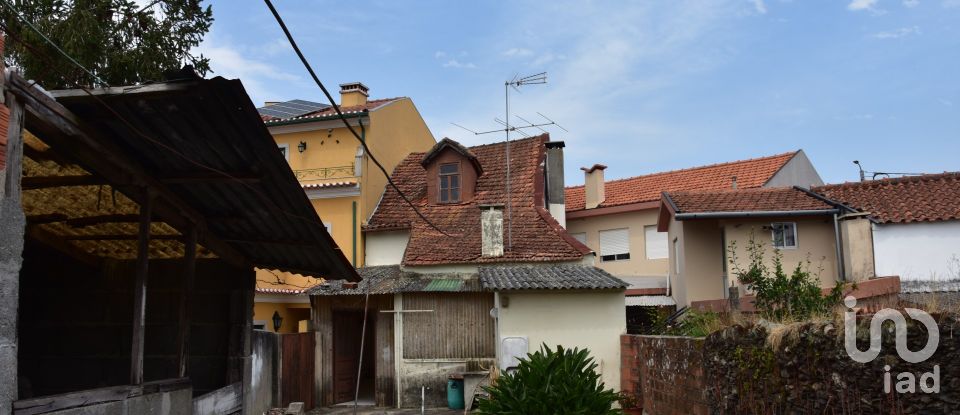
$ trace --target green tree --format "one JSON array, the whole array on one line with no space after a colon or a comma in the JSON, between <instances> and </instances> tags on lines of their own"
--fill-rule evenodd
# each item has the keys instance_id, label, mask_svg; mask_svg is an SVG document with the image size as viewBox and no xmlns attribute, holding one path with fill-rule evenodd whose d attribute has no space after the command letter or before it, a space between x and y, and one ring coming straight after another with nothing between
<instances>
[{"instance_id":1,"label":"green tree","mask_svg":"<svg viewBox=\"0 0 960 415\"><path fill-rule=\"evenodd\" d=\"M213 22L211 6L201 6L201 0L154 0L141 6L130 0L0 0L0 17L9 31L5 51L6 64L20 66L28 79L33 79L48 89L73 88L77 84L87 86L103 86L94 77L77 67L59 53L21 20L26 20L106 84L113 86L136 84L164 79L164 72L179 69L185 65L191 65L203 77L209 70L209 59L191 52L193 48L199 45Z\"/></svg>"},{"instance_id":2,"label":"green tree","mask_svg":"<svg viewBox=\"0 0 960 415\"><path fill-rule=\"evenodd\" d=\"M787 319L803 320L815 315L827 314L834 307L840 304L843 286L842 282L837 282L829 294L824 295L819 284L819 276L810 275L810 260L798 263L788 276L783 266L780 250L774 250L772 269L765 264L765 254L768 244L757 242L752 232L746 248L749 258L749 263L745 269L740 266L735 241L730 244L729 249L730 264L739 281L755 293L755 306L764 317L780 321Z\"/></svg>"}]
</instances>

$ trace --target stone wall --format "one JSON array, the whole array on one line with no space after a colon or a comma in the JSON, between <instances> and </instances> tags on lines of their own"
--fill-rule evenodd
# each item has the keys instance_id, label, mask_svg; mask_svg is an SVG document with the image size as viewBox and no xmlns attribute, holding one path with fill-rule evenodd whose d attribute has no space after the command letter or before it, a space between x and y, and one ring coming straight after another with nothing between
<instances>
[{"instance_id":1,"label":"stone wall","mask_svg":"<svg viewBox=\"0 0 960 415\"><path fill-rule=\"evenodd\" d=\"M622 351L621 382L621 391L632 395L642 403L645 412L651 414L709 414L708 397L704 383L703 356L704 339L669 336L650 336L622 335L621 340Z\"/></svg>"},{"instance_id":2,"label":"stone wall","mask_svg":"<svg viewBox=\"0 0 960 415\"><path fill-rule=\"evenodd\" d=\"M842 327L830 322L802 323L770 329L760 326L735 326L712 334L705 339L652 336L624 336L622 341L623 353L623 389L643 397L644 411L652 415L682 413L751 414L786 413L905 414L960 413L960 364L960 337L953 334L960 326L956 316L935 316L939 324L940 342L935 354L925 362L909 363L898 356L892 332L884 333L880 355L869 363L857 363L846 354ZM916 352L925 346L928 336L922 325L908 318L908 348ZM868 318L863 318L858 333L858 350L869 349ZM915 378L914 391L897 392L898 384L905 388L910 377ZM920 386L934 387L937 373L939 393L925 393Z\"/></svg>"}]
</instances>

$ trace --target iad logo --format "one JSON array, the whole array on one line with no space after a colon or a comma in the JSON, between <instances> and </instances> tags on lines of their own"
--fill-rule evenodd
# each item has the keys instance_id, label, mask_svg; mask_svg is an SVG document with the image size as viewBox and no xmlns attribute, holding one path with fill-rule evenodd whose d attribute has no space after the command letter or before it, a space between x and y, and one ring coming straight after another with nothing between
<instances>
[{"instance_id":1,"label":"iad logo","mask_svg":"<svg viewBox=\"0 0 960 415\"><path fill-rule=\"evenodd\" d=\"M900 311L886 308L881 310L874 315L870 323L870 348L866 351L860 351L857 346L856 338L857 330L856 313L851 310L856 304L856 298L848 296L843 300L848 309L844 314L844 341L847 354L855 361L862 363L872 362L880 354L882 343L882 326L885 321L893 321L895 326L895 340L897 353L901 359L911 363L923 362L933 356L939 344L939 331L936 321L927 313L921 310L910 308L904 309L911 318L920 322L925 326L928 336L926 345L920 351L912 351L908 349L907 321ZM935 365L933 372L923 373L920 379L920 389L925 393L939 393L939 365ZM915 392L917 383L914 374L909 372L902 372L897 375L896 389L898 393ZM884 378L884 389L885 393L890 393L890 366L886 364Z\"/></svg>"}]
</instances>

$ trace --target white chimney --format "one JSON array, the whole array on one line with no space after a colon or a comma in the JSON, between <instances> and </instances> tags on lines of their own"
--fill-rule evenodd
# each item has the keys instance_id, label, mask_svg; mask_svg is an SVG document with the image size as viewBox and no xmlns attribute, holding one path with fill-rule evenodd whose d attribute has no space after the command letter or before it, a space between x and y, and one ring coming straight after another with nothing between
<instances>
[{"instance_id":1,"label":"white chimney","mask_svg":"<svg viewBox=\"0 0 960 415\"><path fill-rule=\"evenodd\" d=\"M584 167L580 168L585 172L585 209L591 209L596 208L605 201L605 191L604 170L608 167L601 164L596 164L591 167Z\"/></svg>"},{"instance_id":2,"label":"white chimney","mask_svg":"<svg viewBox=\"0 0 960 415\"><path fill-rule=\"evenodd\" d=\"M486 258L491 257L502 257L504 253L503 232L503 204L492 204L490 205L480 205L481 215L482 256Z\"/></svg>"}]
</instances>

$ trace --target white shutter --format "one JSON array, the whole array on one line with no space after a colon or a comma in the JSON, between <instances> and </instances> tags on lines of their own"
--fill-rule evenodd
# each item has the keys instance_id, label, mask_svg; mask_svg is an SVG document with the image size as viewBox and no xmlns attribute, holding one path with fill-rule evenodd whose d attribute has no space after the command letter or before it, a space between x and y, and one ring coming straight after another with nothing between
<instances>
[{"instance_id":1,"label":"white shutter","mask_svg":"<svg viewBox=\"0 0 960 415\"><path fill-rule=\"evenodd\" d=\"M600 246L600 252L601 256L627 254L629 253L629 236L628 229L624 228L623 229L605 230L599 232Z\"/></svg>"},{"instance_id":2,"label":"white shutter","mask_svg":"<svg viewBox=\"0 0 960 415\"><path fill-rule=\"evenodd\" d=\"M586 235L585 231L580 233L572 233L570 234L573 238L586 245Z\"/></svg>"},{"instance_id":3,"label":"white shutter","mask_svg":"<svg viewBox=\"0 0 960 415\"><path fill-rule=\"evenodd\" d=\"M668 236L667 232L658 232L657 226L653 225L644 227L645 233L645 241L646 257L649 259L663 259L668 258Z\"/></svg>"}]
</instances>

